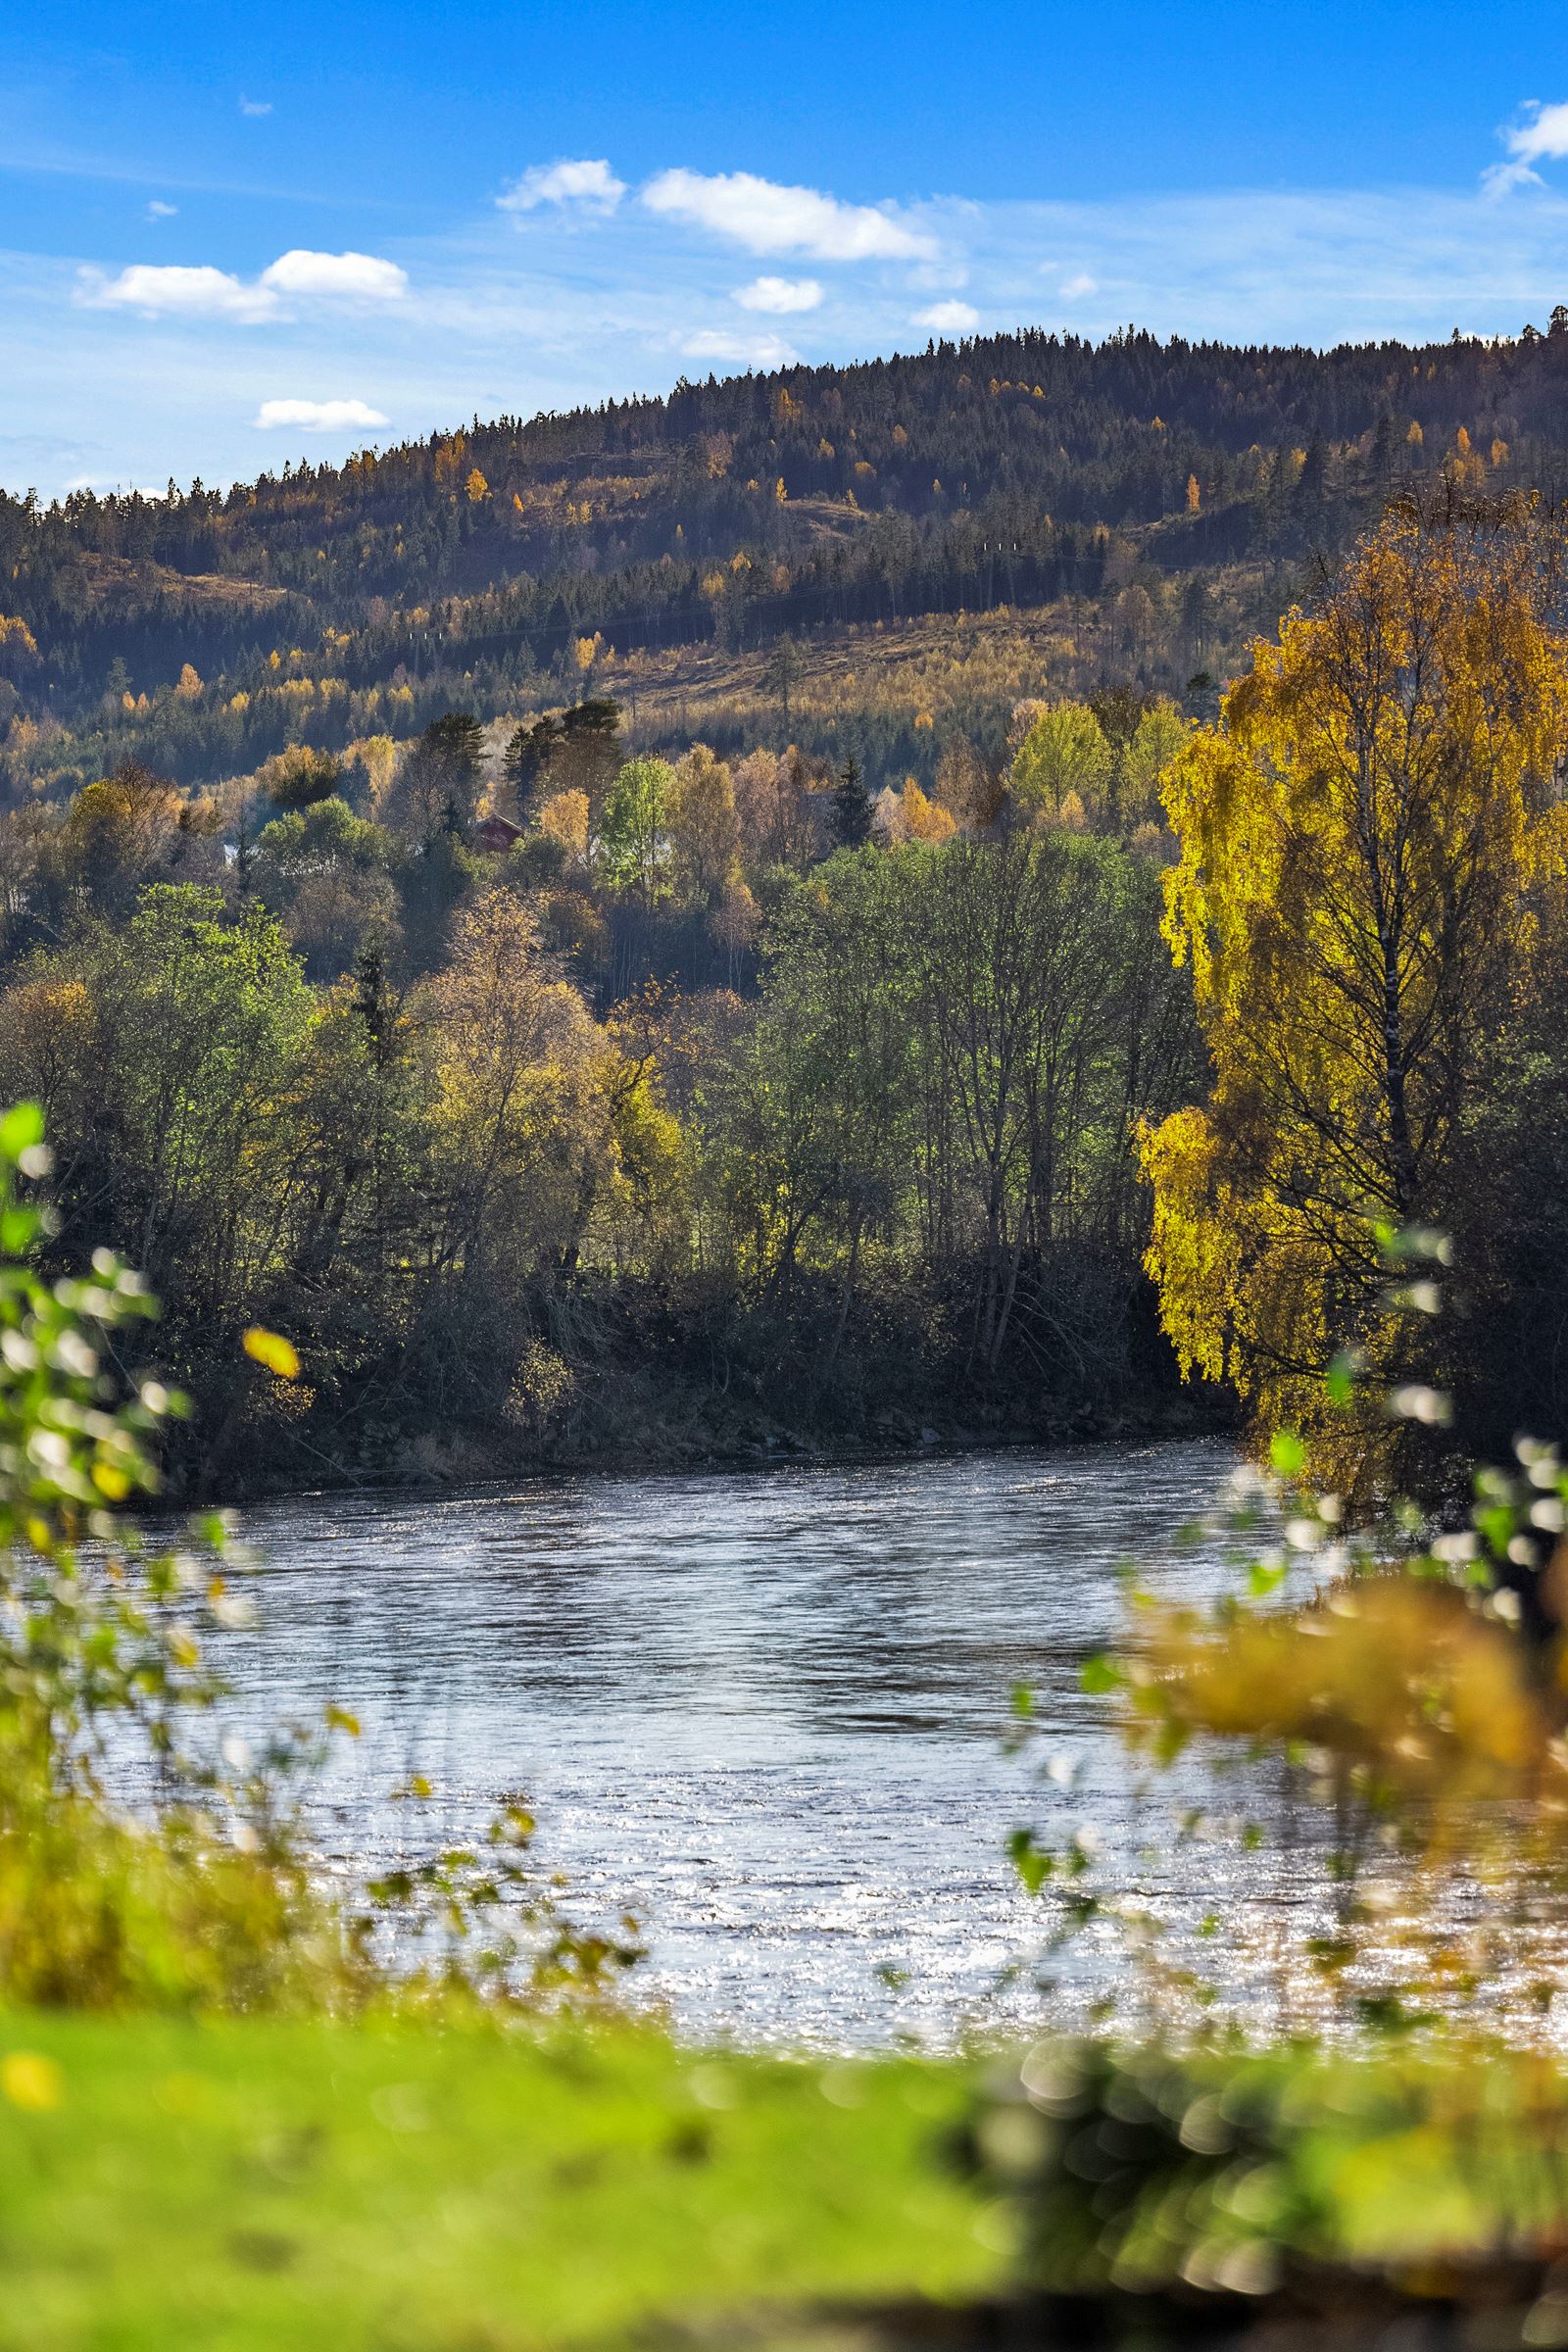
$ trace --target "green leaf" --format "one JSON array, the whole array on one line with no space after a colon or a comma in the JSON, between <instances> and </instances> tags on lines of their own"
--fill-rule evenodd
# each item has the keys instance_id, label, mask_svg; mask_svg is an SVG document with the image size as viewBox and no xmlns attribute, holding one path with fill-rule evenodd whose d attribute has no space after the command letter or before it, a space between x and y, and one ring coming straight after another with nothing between
<instances>
[{"instance_id":1,"label":"green leaf","mask_svg":"<svg viewBox=\"0 0 1568 2352\"><path fill-rule=\"evenodd\" d=\"M11 1256L21 1256L38 1237L40 1221L34 1210L11 1205L0 1213L0 1250Z\"/></svg>"},{"instance_id":2,"label":"green leaf","mask_svg":"<svg viewBox=\"0 0 1568 2352\"><path fill-rule=\"evenodd\" d=\"M1094 1695L1103 1694L1119 1690L1125 1678L1116 1662L1102 1653L1097 1651L1086 1660L1080 1674L1080 1687L1084 1692Z\"/></svg>"},{"instance_id":3,"label":"green leaf","mask_svg":"<svg viewBox=\"0 0 1568 2352\"><path fill-rule=\"evenodd\" d=\"M1499 1557L1505 1556L1515 1531L1515 1514L1511 1506L1505 1503L1499 1503L1473 1512L1474 1523L1491 1550Z\"/></svg>"},{"instance_id":4,"label":"green leaf","mask_svg":"<svg viewBox=\"0 0 1568 2352\"><path fill-rule=\"evenodd\" d=\"M22 1152L41 1143L44 1135L44 1117L41 1107L33 1102L24 1102L16 1104L0 1117L0 1158L15 1165Z\"/></svg>"},{"instance_id":5,"label":"green leaf","mask_svg":"<svg viewBox=\"0 0 1568 2352\"><path fill-rule=\"evenodd\" d=\"M1054 1858L1039 1847L1031 1831L1021 1828L1011 1833L1007 1842L1007 1852L1027 1892L1037 1895L1055 1868Z\"/></svg>"},{"instance_id":6,"label":"green leaf","mask_svg":"<svg viewBox=\"0 0 1568 2352\"><path fill-rule=\"evenodd\" d=\"M1356 1355L1349 1349L1341 1349L1331 1361L1324 1375L1324 1390L1332 1403L1339 1407L1347 1406L1352 1398L1357 1367Z\"/></svg>"},{"instance_id":7,"label":"green leaf","mask_svg":"<svg viewBox=\"0 0 1568 2352\"><path fill-rule=\"evenodd\" d=\"M1294 1431L1283 1429L1275 1432L1270 1445L1270 1463L1276 1473L1284 1479L1298 1479L1302 1475L1306 1464L1306 1448L1299 1435Z\"/></svg>"}]
</instances>

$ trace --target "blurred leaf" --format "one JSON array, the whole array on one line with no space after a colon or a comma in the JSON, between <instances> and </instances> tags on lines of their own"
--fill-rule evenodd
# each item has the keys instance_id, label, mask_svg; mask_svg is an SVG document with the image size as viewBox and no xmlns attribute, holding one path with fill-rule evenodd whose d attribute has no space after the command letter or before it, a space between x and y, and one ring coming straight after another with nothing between
<instances>
[{"instance_id":1,"label":"blurred leaf","mask_svg":"<svg viewBox=\"0 0 1568 2352\"><path fill-rule=\"evenodd\" d=\"M1025 1828L1012 1832L1007 1842L1008 1855L1026 1891L1032 1895L1037 1894L1053 1874L1055 1866L1054 1857L1039 1847L1032 1832Z\"/></svg>"},{"instance_id":2,"label":"blurred leaf","mask_svg":"<svg viewBox=\"0 0 1568 2352\"><path fill-rule=\"evenodd\" d=\"M45 2112L58 2108L64 2100L64 2081L60 2067L52 2058L30 2051L15 2049L0 2060L0 2090L13 2106L27 2112Z\"/></svg>"},{"instance_id":3,"label":"blurred leaf","mask_svg":"<svg viewBox=\"0 0 1568 2352\"><path fill-rule=\"evenodd\" d=\"M1516 1526L1515 1514L1511 1506L1505 1503L1498 1503L1473 1513L1475 1525L1494 1553L1500 1557L1506 1556Z\"/></svg>"},{"instance_id":4,"label":"blurred leaf","mask_svg":"<svg viewBox=\"0 0 1568 2352\"><path fill-rule=\"evenodd\" d=\"M15 1163L23 1152L40 1144L44 1136L44 1115L39 1105L30 1102L22 1102L10 1108L0 1119L0 1158Z\"/></svg>"},{"instance_id":5,"label":"blurred leaf","mask_svg":"<svg viewBox=\"0 0 1568 2352\"><path fill-rule=\"evenodd\" d=\"M242 1334L242 1345L247 1354L280 1379L291 1381L299 1375L300 1361L296 1350L288 1340L262 1327L252 1326Z\"/></svg>"},{"instance_id":6,"label":"blurred leaf","mask_svg":"<svg viewBox=\"0 0 1568 2352\"><path fill-rule=\"evenodd\" d=\"M1306 1467L1306 1448L1299 1435L1292 1430L1283 1429L1275 1432L1270 1444L1270 1463L1275 1472L1284 1479L1295 1480L1301 1476Z\"/></svg>"}]
</instances>

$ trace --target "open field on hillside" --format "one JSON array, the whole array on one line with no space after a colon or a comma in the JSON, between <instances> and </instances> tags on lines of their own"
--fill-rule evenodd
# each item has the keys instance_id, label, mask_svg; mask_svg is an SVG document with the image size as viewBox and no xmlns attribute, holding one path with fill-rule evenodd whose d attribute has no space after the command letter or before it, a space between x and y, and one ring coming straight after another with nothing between
<instances>
[{"instance_id":1,"label":"open field on hillside","mask_svg":"<svg viewBox=\"0 0 1568 2352\"><path fill-rule=\"evenodd\" d=\"M987 612L927 613L901 620L813 629L800 638L788 694L790 720L822 726L855 712L920 729L971 724L979 711L1006 711L1018 699L1080 694L1110 678L1139 674L1140 647L1120 643L1102 615L1072 599L1027 610L1001 607ZM637 740L702 740L706 731L738 728L748 741L773 742L786 730L777 654L772 646L738 653L710 644L604 659L595 673L595 690L615 696ZM1247 633L1257 579L1241 569L1226 575L1216 606L1213 660L1229 665ZM1186 682L1168 677L1167 690Z\"/></svg>"}]
</instances>

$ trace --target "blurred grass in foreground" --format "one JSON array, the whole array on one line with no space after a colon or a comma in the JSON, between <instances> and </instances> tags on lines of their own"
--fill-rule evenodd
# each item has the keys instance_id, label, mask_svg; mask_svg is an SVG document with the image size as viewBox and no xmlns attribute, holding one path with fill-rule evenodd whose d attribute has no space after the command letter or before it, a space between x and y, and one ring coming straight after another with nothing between
<instances>
[{"instance_id":1,"label":"blurred grass in foreground","mask_svg":"<svg viewBox=\"0 0 1568 2352\"><path fill-rule=\"evenodd\" d=\"M187 2345L205 2352L510 2352L516 2346L627 2343L657 2323L693 2326L767 2307L917 2295L958 2299L996 2287L1002 2269L982 2193L959 2179L945 2154L975 2086L972 2070L898 2058L847 2065L680 2052L650 2032L561 2026L528 2035L254 2020L235 2024L28 2013L0 2017L0 2346L7 2352L168 2352Z\"/></svg>"}]
</instances>

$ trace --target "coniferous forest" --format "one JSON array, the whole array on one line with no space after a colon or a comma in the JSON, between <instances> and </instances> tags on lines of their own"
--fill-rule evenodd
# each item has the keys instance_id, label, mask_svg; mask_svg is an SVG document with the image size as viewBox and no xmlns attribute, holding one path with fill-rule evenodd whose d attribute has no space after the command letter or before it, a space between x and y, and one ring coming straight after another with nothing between
<instances>
[{"instance_id":1,"label":"coniferous forest","mask_svg":"<svg viewBox=\"0 0 1568 2352\"><path fill-rule=\"evenodd\" d=\"M0 498L0 576L5 578L6 775L14 791L88 780L131 758L188 787L246 772L301 739L333 751L380 735L402 743L449 708L511 715L578 699L584 675L610 681L647 746L678 741L695 653L712 658L702 735L728 756L760 719L811 752L853 751L873 783L934 780L943 714L997 757L1010 705L1049 664L1054 686L1118 682L1174 693L1203 669L1218 675L1401 484L1449 474L1471 487L1558 493L1568 450L1568 312L1511 340L1354 346L1325 353L1159 342L1133 329L1100 344L1039 333L941 345L912 358L681 385L666 398L470 426L336 467L301 466L223 492L171 487L167 499L75 492L55 508ZM1045 637L954 636L955 622L1043 614ZM821 708L810 675L847 640L853 677ZM879 628L906 657L889 677L874 639Z\"/></svg>"}]
</instances>

